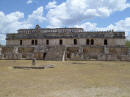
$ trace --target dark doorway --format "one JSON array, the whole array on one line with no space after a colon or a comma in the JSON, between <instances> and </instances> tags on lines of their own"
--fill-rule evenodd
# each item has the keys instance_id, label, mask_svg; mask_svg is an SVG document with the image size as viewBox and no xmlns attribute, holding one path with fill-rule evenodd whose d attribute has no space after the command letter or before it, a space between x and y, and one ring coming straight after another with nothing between
<instances>
[{"instance_id":1,"label":"dark doorway","mask_svg":"<svg viewBox=\"0 0 130 97\"><path fill-rule=\"evenodd\" d=\"M46 45L49 45L49 40L46 40Z\"/></svg>"},{"instance_id":2,"label":"dark doorway","mask_svg":"<svg viewBox=\"0 0 130 97\"><path fill-rule=\"evenodd\" d=\"M20 45L22 45L22 40L20 40Z\"/></svg>"},{"instance_id":3,"label":"dark doorway","mask_svg":"<svg viewBox=\"0 0 130 97\"><path fill-rule=\"evenodd\" d=\"M47 53L43 53L43 60L45 60Z\"/></svg>"},{"instance_id":4,"label":"dark doorway","mask_svg":"<svg viewBox=\"0 0 130 97\"><path fill-rule=\"evenodd\" d=\"M106 39L104 41L104 45L107 45L108 43Z\"/></svg>"},{"instance_id":5,"label":"dark doorway","mask_svg":"<svg viewBox=\"0 0 130 97\"><path fill-rule=\"evenodd\" d=\"M77 39L74 39L74 45L77 45Z\"/></svg>"},{"instance_id":6,"label":"dark doorway","mask_svg":"<svg viewBox=\"0 0 130 97\"><path fill-rule=\"evenodd\" d=\"M37 39L36 41L35 39L35 45L39 44L38 43Z\"/></svg>"},{"instance_id":7,"label":"dark doorway","mask_svg":"<svg viewBox=\"0 0 130 97\"><path fill-rule=\"evenodd\" d=\"M32 40L32 45L34 45L34 40Z\"/></svg>"},{"instance_id":8,"label":"dark doorway","mask_svg":"<svg viewBox=\"0 0 130 97\"><path fill-rule=\"evenodd\" d=\"M94 41L95 40L91 39L91 45L94 45Z\"/></svg>"},{"instance_id":9,"label":"dark doorway","mask_svg":"<svg viewBox=\"0 0 130 97\"><path fill-rule=\"evenodd\" d=\"M71 58L71 53L67 53L67 58Z\"/></svg>"},{"instance_id":10,"label":"dark doorway","mask_svg":"<svg viewBox=\"0 0 130 97\"><path fill-rule=\"evenodd\" d=\"M89 39L86 40L86 45L89 45Z\"/></svg>"},{"instance_id":11,"label":"dark doorway","mask_svg":"<svg viewBox=\"0 0 130 97\"><path fill-rule=\"evenodd\" d=\"M59 40L59 44L62 45L63 43L63 41L61 40Z\"/></svg>"}]
</instances>

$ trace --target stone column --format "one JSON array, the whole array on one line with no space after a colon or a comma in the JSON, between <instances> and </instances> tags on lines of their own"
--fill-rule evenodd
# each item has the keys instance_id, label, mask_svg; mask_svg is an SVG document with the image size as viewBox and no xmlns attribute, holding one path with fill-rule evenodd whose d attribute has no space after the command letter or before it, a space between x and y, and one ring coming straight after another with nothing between
<instances>
[{"instance_id":1,"label":"stone column","mask_svg":"<svg viewBox=\"0 0 130 97\"><path fill-rule=\"evenodd\" d=\"M36 58L32 59L32 65L35 66L36 64L36 59L34 59Z\"/></svg>"},{"instance_id":2,"label":"stone column","mask_svg":"<svg viewBox=\"0 0 130 97\"><path fill-rule=\"evenodd\" d=\"M14 47L14 53L18 53L18 47Z\"/></svg>"}]
</instances>

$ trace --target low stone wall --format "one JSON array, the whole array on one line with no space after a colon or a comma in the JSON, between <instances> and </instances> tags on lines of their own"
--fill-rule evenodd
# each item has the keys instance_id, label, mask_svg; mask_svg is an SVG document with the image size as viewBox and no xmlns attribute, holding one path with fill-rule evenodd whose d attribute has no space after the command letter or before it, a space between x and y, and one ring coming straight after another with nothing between
<instances>
[{"instance_id":1,"label":"low stone wall","mask_svg":"<svg viewBox=\"0 0 130 97\"><path fill-rule=\"evenodd\" d=\"M14 60L21 59L31 59L36 58L38 60L54 60L61 61L63 59L63 55L65 52L65 60L75 60L79 61L86 60L93 60L110 61L118 61L116 60L125 61L130 61L130 56L128 52L129 52L128 48L126 47L101 47L103 46L97 47L93 46L79 47L77 46L73 47L69 47L59 46L51 47L47 46L49 47L4 47L0 48L0 59L11 59L9 60L16 59Z\"/></svg>"},{"instance_id":2,"label":"low stone wall","mask_svg":"<svg viewBox=\"0 0 130 97\"><path fill-rule=\"evenodd\" d=\"M66 55L66 60L94 60L109 61L115 61L119 60L123 61L127 61L129 57L128 54L128 48L124 47L81 47L83 48L79 47L80 48L76 47L68 47Z\"/></svg>"},{"instance_id":3,"label":"low stone wall","mask_svg":"<svg viewBox=\"0 0 130 97\"><path fill-rule=\"evenodd\" d=\"M11 53L13 54L9 53L11 54L4 54L0 55L0 59L11 60L15 60L22 59L22 54L15 54Z\"/></svg>"}]
</instances>

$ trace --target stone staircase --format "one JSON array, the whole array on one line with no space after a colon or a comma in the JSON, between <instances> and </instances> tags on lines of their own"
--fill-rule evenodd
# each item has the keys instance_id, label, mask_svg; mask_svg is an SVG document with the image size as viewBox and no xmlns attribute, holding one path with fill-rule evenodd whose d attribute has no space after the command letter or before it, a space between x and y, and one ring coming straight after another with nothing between
<instances>
[{"instance_id":1,"label":"stone staircase","mask_svg":"<svg viewBox=\"0 0 130 97\"><path fill-rule=\"evenodd\" d=\"M49 49L45 58L45 60L59 61L62 61L63 56L65 48L66 47L60 46L56 47L58 46L54 47L49 48Z\"/></svg>"}]
</instances>

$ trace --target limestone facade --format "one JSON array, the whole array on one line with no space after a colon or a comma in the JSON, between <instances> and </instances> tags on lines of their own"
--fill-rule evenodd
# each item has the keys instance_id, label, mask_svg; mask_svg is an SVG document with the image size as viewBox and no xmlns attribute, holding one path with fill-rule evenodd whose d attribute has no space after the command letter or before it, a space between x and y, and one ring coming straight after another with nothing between
<instances>
[{"instance_id":1,"label":"limestone facade","mask_svg":"<svg viewBox=\"0 0 130 97\"><path fill-rule=\"evenodd\" d=\"M38 24L34 29L22 29L18 30L18 33L10 34L7 35L6 42L6 46L1 48L0 49L0 59L32 59L34 58L42 60L62 60L64 54L65 52L65 60L89 60L93 59L98 60L128 60L130 55L128 52L130 52L126 46L125 45L125 32L116 32L112 30L113 31L96 31L91 32L85 31L81 28L40 28Z\"/></svg>"},{"instance_id":2,"label":"limestone facade","mask_svg":"<svg viewBox=\"0 0 130 97\"><path fill-rule=\"evenodd\" d=\"M60 38L62 39L20 39L22 40L22 46L49 46L47 45L52 46L57 46L61 45L60 42L60 40L62 40L62 45L65 46L75 46L74 41L74 39L64 39ZM88 45L87 43L87 39L84 38L80 39L76 39L77 41L77 46L89 46L91 45L91 41L92 39L94 40L94 45L97 46L104 46L104 41L105 39L94 38L91 39L90 37L88 40L90 41ZM114 45L118 46L121 46L125 45L125 39L107 39L107 45L110 46L116 46ZM7 46L21 46L20 44L20 40L7 40ZM37 45L33 44L32 45L32 40L35 40L33 41L37 40ZM49 40L49 44L46 43L47 40Z\"/></svg>"}]
</instances>

